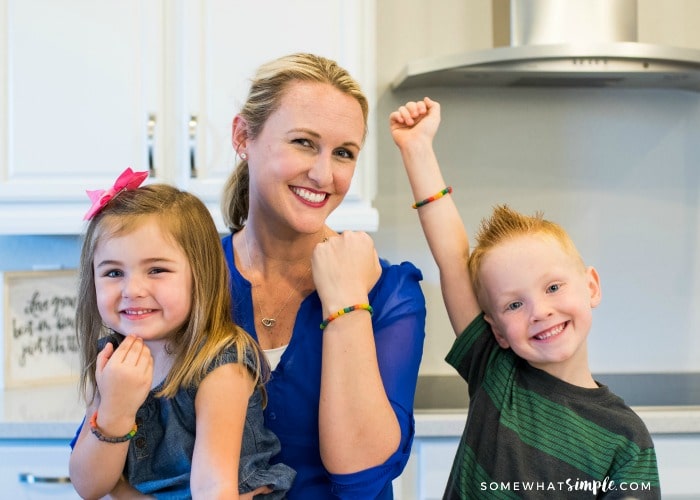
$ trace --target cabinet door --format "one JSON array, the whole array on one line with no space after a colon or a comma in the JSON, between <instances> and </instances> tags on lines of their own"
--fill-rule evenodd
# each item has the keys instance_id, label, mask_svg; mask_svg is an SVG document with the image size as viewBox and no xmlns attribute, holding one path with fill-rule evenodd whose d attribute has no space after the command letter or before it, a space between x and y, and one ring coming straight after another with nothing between
<instances>
[{"instance_id":1,"label":"cabinet door","mask_svg":"<svg viewBox=\"0 0 700 500\"><path fill-rule=\"evenodd\" d=\"M404 500L438 500L442 498L459 442L459 437L416 437L414 441L409 460L401 476L394 480L395 497Z\"/></svg>"},{"instance_id":2,"label":"cabinet door","mask_svg":"<svg viewBox=\"0 0 700 500\"><path fill-rule=\"evenodd\" d=\"M46 499L80 499L68 479L68 461L70 453L70 449L67 441L59 441L53 442L49 440L39 441L11 440L0 441L0 483L2 487L2 498L35 500Z\"/></svg>"},{"instance_id":3,"label":"cabinet door","mask_svg":"<svg viewBox=\"0 0 700 500\"><path fill-rule=\"evenodd\" d=\"M162 66L163 54L162 1L119 0L0 0L0 107L0 233L75 233L81 230L80 218L88 206L85 190L107 187L126 166L139 170L149 169L149 147L160 139L159 120L162 114ZM153 138L149 140L149 117L154 117Z\"/></svg>"},{"instance_id":4,"label":"cabinet door","mask_svg":"<svg viewBox=\"0 0 700 500\"><path fill-rule=\"evenodd\" d=\"M246 95L250 77L261 63L292 51L310 51L336 59L360 81L374 108L374 0L300 0L276 2L272 13L270 3L235 0L148 0L0 0L0 32L8 35L0 40L0 234L78 234L84 229L80 218L87 209L86 189L106 188L125 167L151 171L151 181L172 183L199 196L206 202L222 231L219 201L223 183L235 162L230 139L231 121ZM349 194L329 222L337 228L375 230L378 224L377 211L370 206L375 192L376 144L371 126Z\"/></svg>"},{"instance_id":5,"label":"cabinet door","mask_svg":"<svg viewBox=\"0 0 700 500\"><path fill-rule=\"evenodd\" d=\"M358 78L374 109L375 72L374 65L374 0L291 0L280 2L252 2L248 0L186 0L181 6L182 11L169 13L176 19L182 20L177 52L182 55L174 80L183 83L178 92L182 97L176 105L179 135L187 139L180 142L177 162L186 166L177 171L182 175L178 182L207 201L218 201L225 179L237 162L231 143L231 121L246 97L251 78L259 65L282 55L294 52L311 52L334 59ZM360 156L353 184L343 205L331 217L330 223L337 229L355 229L376 230L378 220L376 212L371 206L375 188L376 146L371 126L370 134Z\"/></svg>"},{"instance_id":6,"label":"cabinet door","mask_svg":"<svg viewBox=\"0 0 700 500\"><path fill-rule=\"evenodd\" d=\"M659 471L659 478L664 499L689 499L700 498L700 483L697 477L700 470L700 457L697 452L700 448L700 434L692 434L670 434L666 435L658 434L652 436L654 443Z\"/></svg>"}]
</instances>

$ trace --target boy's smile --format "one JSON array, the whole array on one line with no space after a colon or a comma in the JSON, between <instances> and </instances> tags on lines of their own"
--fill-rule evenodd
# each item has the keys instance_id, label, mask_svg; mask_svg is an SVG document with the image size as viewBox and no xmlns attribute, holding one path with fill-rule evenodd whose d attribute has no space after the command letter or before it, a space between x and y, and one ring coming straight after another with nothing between
<instances>
[{"instance_id":1,"label":"boy's smile","mask_svg":"<svg viewBox=\"0 0 700 500\"><path fill-rule=\"evenodd\" d=\"M552 338L557 336L562 332L569 322L567 321L555 327L549 329L541 333L534 336L535 339L541 341L556 340Z\"/></svg>"},{"instance_id":2,"label":"boy's smile","mask_svg":"<svg viewBox=\"0 0 700 500\"><path fill-rule=\"evenodd\" d=\"M588 372L587 350L586 341L591 326L592 310L600 301L600 289L598 276L594 268L586 268L577 257L569 253L552 237L540 234L519 236L508 240L491 249L484 257L481 269L481 275L487 303L483 307L501 348L509 348L532 365L565 380L569 374L582 367Z\"/></svg>"}]
</instances>

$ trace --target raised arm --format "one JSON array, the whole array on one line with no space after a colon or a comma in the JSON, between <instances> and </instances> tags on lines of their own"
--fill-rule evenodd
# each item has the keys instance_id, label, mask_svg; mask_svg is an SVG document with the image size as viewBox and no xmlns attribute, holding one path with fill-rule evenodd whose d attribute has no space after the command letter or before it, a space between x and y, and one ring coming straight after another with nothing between
<instances>
[{"instance_id":1,"label":"raised arm","mask_svg":"<svg viewBox=\"0 0 700 500\"><path fill-rule=\"evenodd\" d=\"M332 482L342 493L342 498L376 498L402 470L407 460L413 435L413 399L423 345L425 321L425 302L419 283L421 276L419 271L409 263L398 265L380 264L372 240L366 233L347 231L317 245L312 260L312 271L325 318L348 306L359 304L371 304L372 314L362 308L339 316L323 328L323 355L319 412L320 455Z\"/></svg>"},{"instance_id":2,"label":"raised arm","mask_svg":"<svg viewBox=\"0 0 700 500\"><path fill-rule=\"evenodd\" d=\"M442 294L453 329L458 336L479 313L480 309L471 285L467 264L469 253L469 242L463 222L451 196L444 196L439 199L421 206L417 210L421 225L431 252L439 269ZM433 139L438 129L440 120L440 104L427 97L421 101L407 103L390 114L390 128L393 139L400 151L414 197L417 202L435 195L447 187L441 172L433 147Z\"/></svg>"},{"instance_id":3,"label":"raised arm","mask_svg":"<svg viewBox=\"0 0 700 500\"><path fill-rule=\"evenodd\" d=\"M381 464L398 448L400 437L399 423L386 395L380 374L371 317L367 310L356 310L343 315L332 321L323 330L323 356L319 413L320 453L324 464L330 473L349 474ZM317 246L312 257L313 276L323 307L324 319L351 305L369 303L368 294L380 275L381 269L372 240L366 233L346 231Z\"/></svg>"}]
</instances>

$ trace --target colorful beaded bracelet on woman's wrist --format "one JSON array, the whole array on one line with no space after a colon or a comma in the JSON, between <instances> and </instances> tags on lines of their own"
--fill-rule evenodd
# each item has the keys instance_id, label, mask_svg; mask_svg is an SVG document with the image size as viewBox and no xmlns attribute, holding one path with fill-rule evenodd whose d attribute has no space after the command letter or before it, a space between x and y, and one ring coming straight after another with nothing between
<instances>
[{"instance_id":1,"label":"colorful beaded bracelet on woman's wrist","mask_svg":"<svg viewBox=\"0 0 700 500\"><path fill-rule=\"evenodd\" d=\"M357 304L350 306L346 307L332 314L319 325L322 330L326 328L330 322L336 319L341 316L353 311L358 310L364 310L368 311L372 316L373 312L373 308L368 304Z\"/></svg>"}]
</instances>

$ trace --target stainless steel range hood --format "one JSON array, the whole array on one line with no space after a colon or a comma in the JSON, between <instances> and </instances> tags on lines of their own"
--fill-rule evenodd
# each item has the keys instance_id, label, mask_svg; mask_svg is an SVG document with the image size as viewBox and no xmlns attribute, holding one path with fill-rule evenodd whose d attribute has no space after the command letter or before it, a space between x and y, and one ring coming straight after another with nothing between
<instances>
[{"instance_id":1,"label":"stainless steel range hood","mask_svg":"<svg viewBox=\"0 0 700 500\"><path fill-rule=\"evenodd\" d=\"M510 0L509 4L494 0L494 34L498 31L498 18L509 20L509 46L414 61L407 64L391 85L395 89L438 86L481 87L594 87L619 88L661 88L700 91L700 50L642 43L637 43L637 0Z\"/></svg>"}]
</instances>

